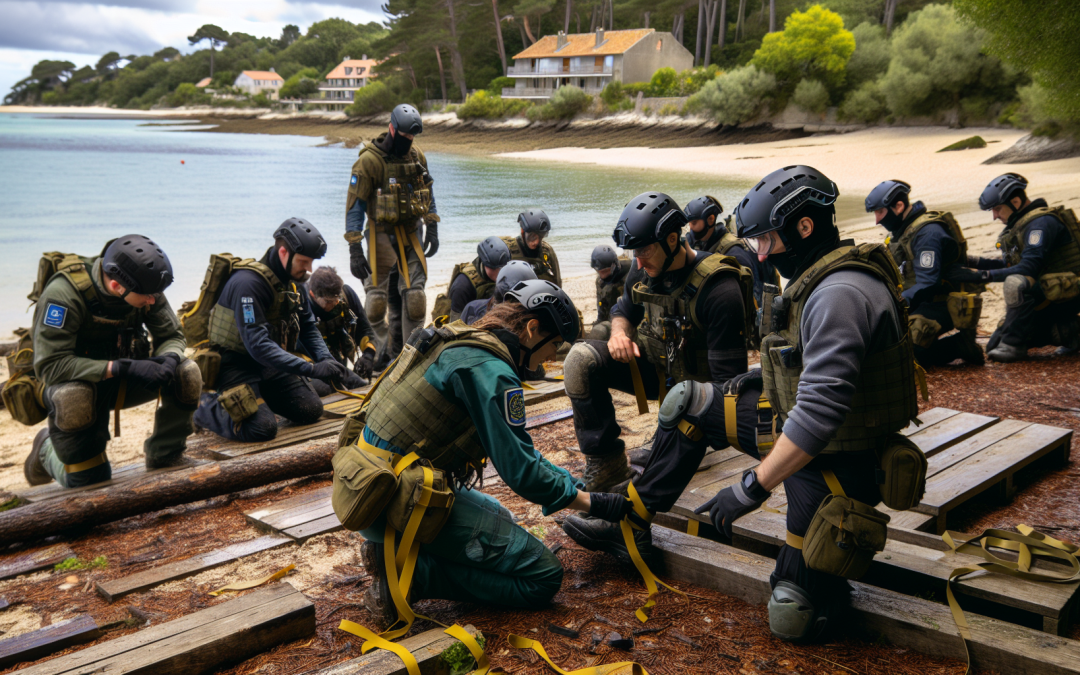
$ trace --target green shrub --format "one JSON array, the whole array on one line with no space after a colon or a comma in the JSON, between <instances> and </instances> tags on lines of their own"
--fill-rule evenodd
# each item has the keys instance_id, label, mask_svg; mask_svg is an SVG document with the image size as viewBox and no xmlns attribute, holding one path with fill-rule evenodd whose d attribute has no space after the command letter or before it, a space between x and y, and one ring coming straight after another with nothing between
<instances>
[{"instance_id":1,"label":"green shrub","mask_svg":"<svg viewBox=\"0 0 1080 675\"><path fill-rule=\"evenodd\" d=\"M795 11L786 18L783 31L766 34L761 47L750 62L759 68L772 73L789 87L799 79L809 77L835 87L843 82L846 66L857 46L852 32L844 29L843 19L839 15L819 5L813 5L804 12Z\"/></svg>"},{"instance_id":2,"label":"green shrub","mask_svg":"<svg viewBox=\"0 0 1080 675\"><path fill-rule=\"evenodd\" d=\"M271 101L265 93L261 92L251 98L251 101L254 106L260 108L267 108L271 106Z\"/></svg>"},{"instance_id":3,"label":"green shrub","mask_svg":"<svg viewBox=\"0 0 1080 675\"><path fill-rule=\"evenodd\" d=\"M476 668L476 660L463 642L456 642L443 651L441 655L443 662L449 671L450 675L463 675L470 672ZM477 631L475 639L479 646L483 649L486 643L486 638L481 632Z\"/></svg>"},{"instance_id":4,"label":"green shrub","mask_svg":"<svg viewBox=\"0 0 1080 675\"><path fill-rule=\"evenodd\" d=\"M645 92L645 96L654 97L666 97L679 95L679 79L675 70L670 67L664 67L657 70L652 76Z\"/></svg>"},{"instance_id":5,"label":"green shrub","mask_svg":"<svg viewBox=\"0 0 1080 675\"><path fill-rule=\"evenodd\" d=\"M661 107L658 114L662 116L678 115L681 113L681 109L679 105L672 103L668 103Z\"/></svg>"},{"instance_id":6,"label":"green shrub","mask_svg":"<svg viewBox=\"0 0 1080 675\"><path fill-rule=\"evenodd\" d=\"M774 96L777 88L776 77L770 73L759 70L754 65L748 65L733 70L709 82L695 95L690 99L693 108L707 110L719 123L727 125L738 125L754 119Z\"/></svg>"},{"instance_id":7,"label":"green shrub","mask_svg":"<svg viewBox=\"0 0 1080 675\"><path fill-rule=\"evenodd\" d=\"M861 23L852 30L856 46L854 51L846 67L848 85L857 86L866 81L871 81L876 79L887 70L890 60L890 45L882 26L870 23Z\"/></svg>"},{"instance_id":8,"label":"green shrub","mask_svg":"<svg viewBox=\"0 0 1080 675\"><path fill-rule=\"evenodd\" d=\"M829 102L829 94L824 84L817 80L803 79L796 87L792 99L796 106L807 112L819 114L826 112Z\"/></svg>"},{"instance_id":9,"label":"green shrub","mask_svg":"<svg viewBox=\"0 0 1080 675\"><path fill-rule=\"evenodd\" d=\"M723 73L717 64L712 64L706 67L692 68L679 73L677 92L670 95L673 96L690 96L696 93L708 82L713 80Z\"/></svg>"},{"instance_id":10,"label":"green shrub","mask_svg":"<svg viewBox=\"0 0 1080 675\"><path fill-rule=\"evenodd\" d=\"M592 104L594 99L579 88L571 85L564 85L556 90L547 103L540 107L537 114L540 119L550 120L559 119L570 119L577 115L586 111ZM529 109L530 119L534 118L532 109Z\"/></svg>"},{"instance_id":11,"label":"green shrub","mask_svg":"<svg viewBox=\"0 0 1080 675\"><path fill-rule=\"evenodd\" d=\"M191 83L182 83L168 96L167 103L170 107L174 107L198 105L205 105L210 103L211 97Z\"/></svg>"},{"instance_id":12,"label":"green shrub","mask_svg":"<svg viewBox=\"0 0 1080 675\"><path fill-rule=\"evenodd\" d=\"M621 102L627 99L627 94L621 82L617 81L612 81L604 87L600 95L601 101L609 108L613 109L617 108Z\"/></svg>"},{"instance_id":13,"label":"green shrub","mask_svg":"<svg viewBox=\"0 0 1080 675\"><path fill-rule=\"evenodd\" d=\"M860 87L848 93L838 110L838 118L847 121L855 121L868 124L879 121L887 110L884 98L875 82L864 82Z\"/></svg>"},{"instance_id":14,"label":"green shrub","mask_svg":"<svg viewBox=\"0 0 1080 675\"><path fill-rule=\"evenodd\" d=\"M494 95L501 96L502 90L504 88L514 88L516 79L504 76L499 76L490 81L487 87L487 91Z\"/></svg>"},{"instance_id":15,"label":"green shrub","mask_svg":"<svg viewBox=\"0 0 1080 675\"><path fill-rule=\"evenodd\" d=\"M499 119L516 116L532 105L530 101L519 99L504 99L500 96L493 95L487 91L481 90L469 96L465 102L457 108L457 116L461 119Z\"/></svg>"},{"instance_id":16,"label":"green shrub","mask_svg":"<svg viewBox=\"0 0 1080 675\"><path fill-rule=\"evenodd\" d=\"M55 91L48 91L43 93L41 99L42 104L47 105L58 105L61 101L61 96L59 92Z\"/></svg>"},{"instance_id":17,"label":"green shrub","mask_svg":"<svg viewBox=\"0 0 1080 675\"><path fill-rule=\"evenodd\" d=\"M986 141L981 136L973 136L946 146L937 152L956 151L970 149L979 149L987 147Z\"/></svg>"},{"instance_id":18,"label":"green shrub","mask_svg":"<svg viewBox=\"0 0 1080 675\"><path fill-rule=\"evenodd\" d=\"M287 79L285 81L279 92L279 98L307 98L318 91L318 82L320 79L320 74L318 70L314 68L303 68L298 71ZM314 84L314 90L311 89Z\"/></svg>"},{"instance_id":19,"label":"green shrub","mask_svg":"<svg viewBox=\"0 0 1080 675\"><path fill-rule=\"evenodd\" d=\"M360 89L355 94L354 103L347 107L345 111L349 117L371 115L392 110L399 102L394 94L386 84L379 81L375 81Z\"/></svg>"}]
</instances>

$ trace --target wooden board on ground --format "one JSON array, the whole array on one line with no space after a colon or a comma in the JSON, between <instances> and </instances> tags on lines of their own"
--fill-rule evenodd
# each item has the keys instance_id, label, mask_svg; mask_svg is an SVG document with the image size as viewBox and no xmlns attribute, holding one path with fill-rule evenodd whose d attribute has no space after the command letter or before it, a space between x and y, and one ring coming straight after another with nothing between
<instances>
[{"instance_id":1,"label":"wooden board on ground","mask_svg":"<svg viewBox=\"0 0 1080 675\"><path fill-rule=\"evenodd\" d=\"M147 470L144 462L138 462L119 467L114 467L111 479L100 483L74 488L64 488L55 482L33 487L21 492L16 492L17 496L29 503L34 503L64 498L81 493L100 489L106 487L134 481L149 475L171 472L197 465L206 464L207 460L198 460L192 459L190 464L151 470Z\"/></svg>"},{"instance_id":2,"label":"wooden board on ground","mask_svg":"<svg viewBox=\"0 0 1080 675\"><path fill-rule=\"evenodd\" d=\"M96 584L96 591L108 601L112 602L131 593L141 592L167 582L182 579L256 553L293 543L293 539L270 535L242 542L185 559L171 562L134 574Z\"/></svg>"},{"instance_id":3,"label":"wooden board on ground","mask_svg":"<svg viewBox=\"0 0 1080 675\"><path fill-rule=\"evenodd\" d=\"M234 599L168 622L153 626L20 671L25 675L70 675L95 672L120 674L131 673L162 675L197 675L214 672L227 665L239 662L286 642L314 635L316 628L315 605L288 583L283 582L258 589Z\"/></svg>"},{"instance_id":4,"label":"wooden board on ground","mask_svg":"<svg viewBox=\"0 0 1080 675\"><path fill-rule=\"evenodd\" d=\"M58 544L26 553L16 555L0 562L0 580L6 579L25 574L51 568L57 564L71 557L76 557L74 552L67 544Z\"/></svg>"},{"instance_id":5,"label":"wooden board on ground","mask_svg":"<svg viewBox=\"0 0 1080 675\"><path fill-rule=\"evenodd\" d=\"M0 669L5 669L15 664L34 661L72 646L92 641L100 637L101 632L95 620L90 615L82 615L64 620L37 630L0 641Z\"/></svg>"},{"instance_id":6,"label":"wooden board on ground","mask_svg":"<svg viewBox=\"0 0 1080 675\"><path fill-rule=\"evenodd\" d=\"M304 493L245 514L246 518L253 524L262 529L286 536L295 541L305 541L312 537L342 529L342 525L334 513L331 503L332 486Z\"/></svg>"},{"instance_id":7,"label":"wooden board on ground","mask_svg":"<svg viewBox=\"0 0 1080 675\"><path fill-rule=\"evenodd\" d=\"M947 606L853 581L852 610L846 629L874 640L880 639L933 656L965 659L964 646ZM656 570L669 579L697 584L758 605L766 604L771 594L769 578L775 562L771 559L711 541L656 527L653 537L654 546L660 551L662 563ZM1018 675L1059 675L1080 673L1080 643L1009 623L967 612L972 638L969 642L973 667ZM668 594L668 601L676 603L675 595Z\"/></svg>"},{"instance_id":8,"label":"wooden board on ground","mask_svg":"<svg viewBox=\"0 0 1080 675\"><path fill-rule=\"evenodd\" d=\"M436 628L401 640L397 643L413 654L420 668L421 675L434 675L446 672L446 667L440 657L443 651L457 642L456 638L447 635L444 630ZM399 657L386 650L374 650L365 655L315 671L309 671L303 675L407 675L408 671ZM464 628L471 636L476 634L476 629L470 625Z\"/></svg>"}]
</instances>

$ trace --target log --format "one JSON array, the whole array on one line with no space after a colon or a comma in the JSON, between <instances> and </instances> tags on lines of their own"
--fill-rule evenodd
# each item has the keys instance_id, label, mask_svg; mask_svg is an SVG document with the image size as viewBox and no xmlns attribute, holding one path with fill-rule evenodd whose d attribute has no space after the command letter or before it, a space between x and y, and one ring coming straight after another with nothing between
<instances>
[{"instance_id":1,"label":"log","mask_svg":"<svg viewBox=\"0 0 1080 675\"><path fill-rule=\"evenodd\" d=\"M5 669L18 663L34 661L72 646L92 641L102 636L98 625L90 615L80 615L34 631L0 641L0 669Z\"/></svg>"},{"instance_id":2,"label":"log","mask_svg":"<svg viewBox=\"0 0 1080 675\"><path fill-rule=\"evenodd\" d=\"M457 643L457 639L445 634L444 629L436 628L401 640L399 644L412 653L420 668L421 675L436 675L447 672L446 667L441 658L442 652ZM303 675L408 675L408 671L400 658L394 653L384 650L374 650L365 655L315 671L309 671ZM476 629L469 625L464 628L471 635L476 636Z\"/></svg>"},{"instance_id":3,"label":"log","mask_svg":"<svg viewBox=\"0 0 1080 675\"><path fill-rule=\"evenodd\" d=\"M312 443L304 446L283 448L253 456L199 466L173 472L149 475L137 480L91 492L80 493L74 497L33 504L0 513L0 546L47 537L75 528L87 528L174 506L203 500L287 480L331 471L331 461L335 448L325 443Z\"/></svg>"}]
</instances>

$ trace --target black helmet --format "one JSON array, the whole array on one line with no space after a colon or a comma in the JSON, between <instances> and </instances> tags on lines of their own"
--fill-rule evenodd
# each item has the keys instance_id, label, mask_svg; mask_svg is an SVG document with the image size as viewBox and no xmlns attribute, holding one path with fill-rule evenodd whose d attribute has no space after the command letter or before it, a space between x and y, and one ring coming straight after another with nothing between
<instances>
[{"instance_id":1,"label":"black helmet","mask_svg":"<svg viewBox=\"0 0 1080 675\"><path fill-rule=\"evenodd\" d=\"M537 276L533 268L528 262L521 260L510 260L499 272L495 285L495 296L496 302L502 302L507 291L523 281L536 280Z\"/></svg>"},{"instance_id":2,"label":"black helmet","mask_svg":"<svg viewBox=\"0 0 1080 675\"><path fill-rule=\"evenodd\" d=\"M808 203L824 206L833 206L839 194L835 183L813 168L805 165L793 165L772 172L751 189L735 209L735 217L738 237L745 238L759 237L769 232L783 229L788 217Z\"/></svg>"},{"instance_id":3,"label":"black helmet","mask_svg":"<svg viewBox=\"0 0 1080 675\"><path fill-rule=\"evenodd\" d=\"M550 231L551 227L549 218L543 210L538 209L530 209L519 214L518 218L518 222L522 230L527 233L546 233Z\"/></svg>"},{"instance_id":4,"label":"black helmet","mask_svg":"<svg viewBox=\"0 0 1080 675\"><path fill-rule=\"evenodd\" d=\"M396 132L399 131L414 136L422 133L423 129L421 115L414 106L407 104L401 104L394 108L391 114L390 122Z\"/></svg>"},{"instance_id":5,"label":"black helmet","mask_svg":"<svg viewBox=\"0 0 1080 675\"><path fill-rule=\"evenodd\" d=\"M163 251L150 239L142 235L132 234L115 239L108 243L102 255L102 270L125 288L125 297L130 291L147 296L163 292L173 281L173 272L170 261Z\"/></svg>"},{"instance_id":6,"label":"black helmet","mask_svg":"<svg viewBox=\"0 0 1080 675\"><path fill-rule=\"evenodd\" d=\"M905 182L896 180L885 180L873 189L865 199L865 209L868 213L884 208L890 208L903 196L905 200L910 193L911 185Z\"/></svg>"},{"instance_id":7,"label":"black helmet","mask_svg":"<svg viewBox=\"0 0 1080 675\"><path fill-rule=\"evenodd\" d=\"M556 326L559 334L565 342L572 343L577 339L580 327L577 311L573 303L565 291L549 281L536 279L518 283L504 294L504 299L514 299L531 312L542 312L548 314Z\"/></svg>"},{"instance_id":8,"label":"black helmet","mask_svg":"<svg viewBox=\"0 0 1080 675\"><path fill-rule=\"evenodd\" d=\"M605 244L594 247L591 256L591 267L595 270L610 269L614 272L618 262L618 258L617 254L613 248Z\"/></svg>"},{"instance_id":9,"label":"black helmet","mask_svg":"<svg viewBox=\"0 0 1080 675\"><path fill-rule=\"evenodd\" d=\"M1007 173L996 178L985 188L979 199L979 207L983 210L990 210L997 206L1006 203L1019 192L1026 190L1028 183L1027 179L1017 173Z\"/></svg>"},{"instance_id":10,"label":"black helmet","mask_svg":"<svg viewBox=\"0 0 1080 675\"><path fill-rule=\"evenodd\" d=\"M642 193L628 202L621 215L613 234L613 240L622 249L639 249L660 241L666 246L666 236L672 232L679 232L688 222L685 215L677 203L665 193Z\"/></svg>"},{"instance_id":11,"label":"black helmet","mask_svg":"<svg viewBox=\"0 0 1080 675\"><path fill-rule=\"evenodd\" d=\"M283 222L274 233L274 239L283 239L290 254L299 254L315 259L322 258L326 253L327 245L320 233L314 226L304 219L293 217Z\"/></svg>"},{"instance_id":12,"label":"black helmet","mask_svg":"<svg viewBox=\"0 0 1080 675\"><path fill-rule=\"evenodd\" d=\"M494 236L489 236L478 245L477 250L478 256L483 266L494 269L501 269L510 261L511 255L509 248L501 238Z\"/></svg>"},{"instance_id":13,"label":"black helmet","mask_svg":"<svg viewBox=\"0 0 1080 675\"><path fill-rule=\"evenodd\" d=\"M710 215L718 217L723 212L723 208L719 201L713 197L707 195L695 199L688 203L684 210L684 213L688 221L701 220L707 220Z\"/></svg>"}]
</instances>

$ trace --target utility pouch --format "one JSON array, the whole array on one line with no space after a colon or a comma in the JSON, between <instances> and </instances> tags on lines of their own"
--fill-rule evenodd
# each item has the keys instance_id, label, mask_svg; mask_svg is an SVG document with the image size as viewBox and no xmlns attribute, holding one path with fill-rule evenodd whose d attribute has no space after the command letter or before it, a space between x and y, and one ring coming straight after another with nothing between
<instances>
[{"instance_id":1,"label":"utility pouch","mask_svg":"<svg viewBox=\"0 0 1080 675\"><path fill-rule=\"evenodd\" d=\"M0 393L4 406L9 412L14 420L28 426L37 424L47 417L47 410L44 405L42 396L43 392L43 385L34 375L33 370L10 378L4 385Z\"/></svg>"},{"instance_id":2,"label":"utility pouch","mask_svg":"<svg viewBox=\"0 0 1080 675\"><path fill-rule=\"evenodd\" d=\"M880 467L877 472L877 479L883 503L890 509L904 511L913 508L919 504L924 494L928 464L924 453L916 444L906 437L895 433L889 435L883 447L878 453Z\"/></svg>"},{"instance_id":3,"label":"utility pouch","mask_svg":"<svg viewBox=\"0 0 1080 675\"><path fill-rule=\"evenodd\" d=\"M399 222L399 198L401 194L401 186L395 183L389 185L384 189L379 190L376 197L376 203L375 218L377 222L393 224Z\"/></svg>"},{"instance_id":4,"label":"utility pouch","mask_svg":"<svg viewBox=\"0 0 1080 675\"><path fill-rule=\"evenodd\" d=\"M826 496L818 508L803 539L803 557L808 567L814 570L849 579L858 579L866 573L876 553L884 550L890 517L865 504L842 495L831 494Z\"/></svg>"},{"instance_id":5,"label":"utility pouch","mask_svg":"<svg viewBox=\"0 0 1080 675\"><path fill-rule=\"evenodd\" d=\"M980 295L974 293L960 292L954 292L948 294L947 303L947 308L955 328L961 330L977 328L982 308L982 299Z\"/></svg>"},{"instance_id":6,"label":"utility pouch","mask_svg":"<svg viewBox=\"0 0 1080 675\"><path fill-rule=\"evenodd\" d=\"M451 303L447 293L440 293L436 298L433 308L431 317L433 322L440 317L444 316L449 317L451 310Z\"/></svg>"},{"instance_id":7,"label":"utility pouch","mask_svg":"<svg viewBox=\"0 0 1080 675\"><path fill-rule=\"evenodd\" d=\"M925 348L932 346L938 335L943 331L940 323L920 314L912 314L909 318L909 331L913 345Z\"/></svg>"},{"instance_id":8,"label":"utility pouch","mask_svg":"<svg viewBox=\"0 0 1080 675\"><path fill-rule=\"evenodd\" d=\"M206 348L200 348L194 352L192 359L198 367L201 373L204 390L211 390L215 387L217 378L220 370L221 356L219 352Z\"/></svg>"},{"instance_id":9,"label":"utility pouch","mask_svg":"<svg viewBox=\"0 0 1080 675\"><path fill-rule=\"evenodd\" d=\"M760 348L762 356L762 372L764 391L768 393L770 402L776 411L789 411L795 407L799 379L802 371L801 353L781 335L773 333L763 338ZM775 395L776 400L772 400Z\"/></svg>"},{"instance_id":10,"label":"utility pouch","mask_svg":"<svg viewBox=\"0 0 1080 675\"><path fill-rule=\"evenodd\" d=\"M399 532L406 533L415 509L423 503L426 507L416 529L415 540L421 543L431 543L445 525L454 502L454 495L442 470L431 468L430 462L421 459L414 462L400 474L398 488L386 507L387 523ZM433 475L431 488L425 488L425 469Z\"/></svg>"},{"instance_id":11,"label":"utility pouch","mask_svg":"<svg viewBox=\"0 0 1080 675\"><path fill-rule=\"evenodd\" d=\"M399 481L388 459L353 444L341 447L332 459L333 473L333 482L331 502L336 515L346 529L356 531L368 528L384 510L399 487Z\"/></svg>"},{"instance_id":12,"label":"utility pouch","mask_svg":"<svg viewBox=\"0 0 1080 675\"><path fill-rule=\"evenodd\" d=\"M1072 299L1080 295L1080 281L1075 273L1069 272L1047 274L1039 277L1039 284L1046 299L1054 303L1061 302Z\"/></svg>"},{"instance_id":13,"label":"utility pouch","mask_svg":"<svg viewBox=\"0 0 1080 675\"><path fill-rule=\"evenodd\" d=\"M366 419L366 408L362 408L359 411L347 414L342 427L339 433L337 444L339 448L355 444L361 437Z\"/></svg>"},{"instance_id":14,"label":"utility pouch","mask_svg":"<svg viewBox=\"0 0 1080 675\"><path fill-rule=\"evenodd\" d=\"M229 415L233 422L239 424L256 413L259 405L252 387L247 384L242 384L221 392L218 396L218 400Z\"/></svg>"}]
</instances>

